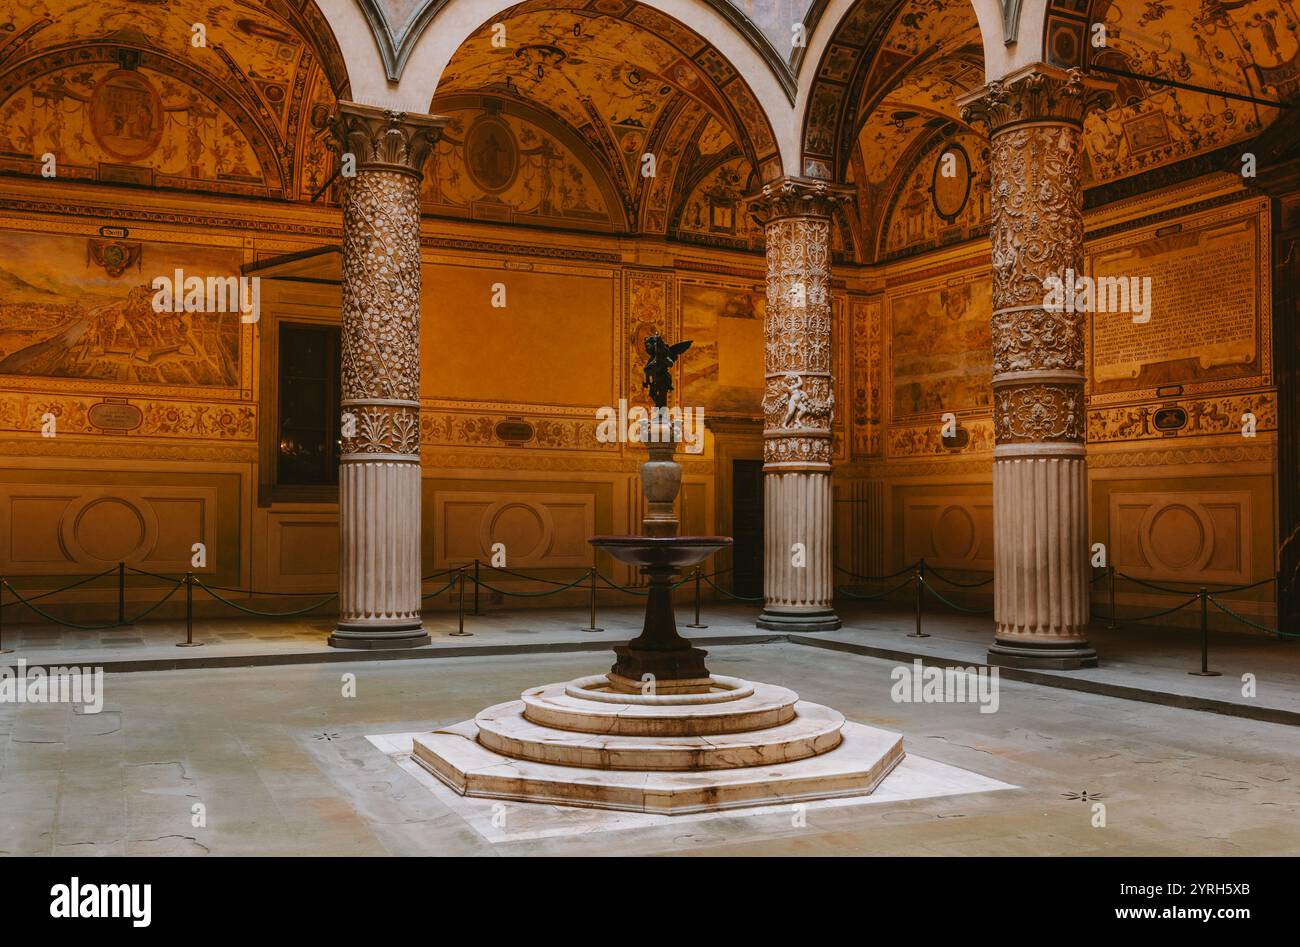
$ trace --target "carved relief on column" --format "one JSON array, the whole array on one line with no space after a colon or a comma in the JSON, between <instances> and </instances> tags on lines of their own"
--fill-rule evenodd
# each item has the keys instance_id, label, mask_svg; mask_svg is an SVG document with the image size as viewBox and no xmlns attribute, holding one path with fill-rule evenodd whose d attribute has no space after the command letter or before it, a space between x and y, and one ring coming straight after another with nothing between
<instances>
[{"instance_id":1,"label":"carved relief on column","mask_svg":"<svg viewBox=\"0 0 1300 947\"><path fill-rule=\"evenodd\" d=\"M420 620L420 542L419 389L421 260L419 193L423 167L447 119L406 113L342 102L332 128L348 174L343 179L341 390L343 417L340 477L340 573L338 626L329 643L344 647L408 646L428 641Z\"/></svg>"},{"instance_id":2,"label":"carved relief on column","mask_svg":"<svg viewBox=\"0 0 1300 947\"><path fill-rule=\"evenodd\" d=\"M1084 339L1087 314L1044 305L1054 282L1083 274L1082 122L1088 107L1105 96L1111 85L1086 79L1079 70L1064 71L1040 65L1019 71L962 100L962 118L986 123L991 135L992 376L994 429L995 603L996 642L989 652L1006 662L1071 668L1095 663L1096 655L1087 642L1088 615Z\"/></svg>"},{"instance_id":3,"label":"carved relief on column","mask_svg":"<svg viewBox=\"0 0 1300 947\"><path fill-rule=\"evenodd\" d=\"M762 405L765 418L765 461L768 468L796 469L810 465L829 468L831 456L831 429L835 400L831 368L832 322L831 299L831 229L834 206L850 199L851 190L818 181L786 178L766 185L752 207L764 221L767 265L767 292L765 326L765 390Z\"/></svg>"},{"instance_id":4,"label":"carved relief on column","mask_svg":"<svg viewBox=\"0 0 1300 947\"><path fill-rule=\"evenodd\" d=\"M1106 95L1111 85L1085 79L1080 69L1066 71L1040 66L1016 73L962 100L963 119L985 122L992 136L991 165L992 320L995 435L997 444L1055 442L1081 445L1084 440L1083 407L1085 313L1048 310L1043 304L1052 279L1065 281L1067 272L1083 274L1083 242L1082 121L1087 109Z\"/></svg>"},{"instance_id":5,"label":"carved relief on column","mask_svg":"<svg viewBox=\"0 0 1300 947\"><path fill-rule=\"evenodd\" d=\"M342 407L355 418L355 432L344 436L342 454L419 462L419 305L421 281L419 192L423 167L447 119L410 114L341 102L333 126L338 148L355 159L354 176L343 178Z\"/></svg>"}]
</instances>

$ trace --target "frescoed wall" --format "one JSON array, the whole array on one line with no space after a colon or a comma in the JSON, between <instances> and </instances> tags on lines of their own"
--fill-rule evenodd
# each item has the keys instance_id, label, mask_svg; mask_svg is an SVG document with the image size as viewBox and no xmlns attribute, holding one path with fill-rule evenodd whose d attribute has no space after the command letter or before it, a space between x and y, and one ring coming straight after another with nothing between
<instances>
[{"instance_id":1,"label":"frescoed wall","mask_svg":"<svg viewBox=\"0 0 1300 947\"><path fill-rule=\"evenodd\" d=\"M985 273L977 271L958 281L949 280L942 285L888 297L890 325L890 370L892 382L891 419L896 420L989 408L991 401L991 341L989 324L991 316L991 284Z\"/></svg>"},{"instance_id":2,"label":"frescoed wall","mask_svg":"<svg viewBox=\"0 0 1300 947\"><path fill-rule=\"evenodd\" d=\"M236 250L95 237L29 233L0 229L0 376L94 380L129 385L234 388L241 382L239 313L155 312L153 281L158 275L173 279L177 270L202 278L239 276L244 254Z\"/></svg>"},{"instance_id":3,"label":"frescoed wall","mask_svg":"<svg viewBox=\"0 0 1300 947\"><path fill-rule=\"evenodd\" d=\"M765 286L743 287L732 283L684 276L679 283L682 335L695 341L682 360L683 404L703 408L708 415L758 417L764 388L763 361L763 323L766 306Z\"/></svg>"}]
</instances>

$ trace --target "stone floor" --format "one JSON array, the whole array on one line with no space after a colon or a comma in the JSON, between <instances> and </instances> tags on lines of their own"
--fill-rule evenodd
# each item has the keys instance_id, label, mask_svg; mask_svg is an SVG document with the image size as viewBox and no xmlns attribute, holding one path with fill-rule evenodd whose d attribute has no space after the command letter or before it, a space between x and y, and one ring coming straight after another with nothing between
<instances>
[{"instance_id":1,"label":"stone floor","mask_svg":"<svg viewBox=\"0 0 1300 947\"><path fill-rule=\"evenodd\" d=\"M108 675L106 710L92 717L62 705L0 705L0 854L786 854L1300 854L1300 746L1294 727L1003 680L998 713L981 714L975 704L897 704L890 699L894 661L779 642L711 647L711 668L719 673L790 685L807 699L835 707L850 719L903 732L908 752L1020 788L863 805L810 807L802 827L786 812L734 813L682 822L545 838L491 841L372 743L368 736L424 730L468 718L486 705L517 695L524 687L603 670L609 656L578 653L495 655L269 667L202 669ZM206 827L192 828L192 806L206 806ZM356 697L343 697L345 675L355 675ZM1093 827L1096 804L1105 806L1106 827Z\"/></svg>"}]
</instances>

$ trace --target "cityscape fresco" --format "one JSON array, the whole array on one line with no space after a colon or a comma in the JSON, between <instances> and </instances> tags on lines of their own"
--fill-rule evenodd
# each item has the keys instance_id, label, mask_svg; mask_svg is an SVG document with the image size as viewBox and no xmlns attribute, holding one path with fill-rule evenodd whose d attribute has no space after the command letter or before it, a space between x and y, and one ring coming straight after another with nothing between
<instances>
[{"instance_id":1,"label":"cityscape fresco","mask_svg":"<svg viewBox=\"0 0 1300 947\"><path fill-rule=\"evenodd\" d=\"M120 383L232 388L239 382L239 313L155 313L151 285L156 275L172 276L177 269L201 277L238 275L243 256L235 250L58 235L0 232L0 375L84 379Z\"/></svg>"}]
</instances>

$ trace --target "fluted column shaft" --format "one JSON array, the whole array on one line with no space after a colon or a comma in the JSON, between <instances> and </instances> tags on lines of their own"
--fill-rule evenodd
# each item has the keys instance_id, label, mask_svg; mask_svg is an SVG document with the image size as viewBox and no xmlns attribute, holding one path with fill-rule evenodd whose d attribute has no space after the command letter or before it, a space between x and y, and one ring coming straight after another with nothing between
<instances>
[{"instance_id":1,"label":"fluted column shaft","mask_svg":"<svg viewBox=\"0 0 1300 947\"><path fill-rule=\"evenodd\" d=\"M339 486L339 619L329 643L338 647L410 647L428 642L420 615L421 494L419 410L420 228L419 192L423 165L446 119L398 112L342 102L333 129L343 159L342 322L341 358L342 434Z\"/></svg>"},{"instance_id":2,"label":"fluted column shaft","mask_svg":"<svg viewBox=\"0 0 1300 947\"><path fill-rule=\"evenodd\" d=\"M1082 123L1088 104L1104 91L1104 84L1086 82L1080 73L1039 65L1005 78L963 101L963 116L986 122L991 134L992 218L992 376L995 441L993 478L995 640L989 651L992 663L1064 668L1096 665L1096 654L1089 644L1088 519L1084 405L1084 336L1088 314L1045 304L1054 281L1064 282L1083 273Z\"/></svg>"},{"instance_id":3,"label":"fluted column shaft","mask_svg":"<svg viewBox=\"0 0 1300 947\"><path fill-rule=\"evenodd\" d=\"M834 381L831 373L832 331L831 290L831 230L834 205L849 200L849 190L818 181L785 178L765 186L753 205L765 222L767 289L765 325L764 462L764 585L765 607L756 624L768 629L817 631L841 627L832 602L833 590L831 460L831 427L834 405Z\"/></svg>"}]
</instances>

